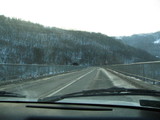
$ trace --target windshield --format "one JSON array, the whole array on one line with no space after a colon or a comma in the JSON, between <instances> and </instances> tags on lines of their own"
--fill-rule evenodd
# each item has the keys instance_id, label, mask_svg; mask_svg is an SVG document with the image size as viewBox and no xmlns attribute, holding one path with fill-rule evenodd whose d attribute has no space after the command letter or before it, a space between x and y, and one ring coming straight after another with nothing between
<instances>
[{"instance_id":1,"label":"windshield","mask_svg":"<svg viewBox=\"0 0 160 120\"><path fill-rule=\"evenodd\" d=\"M160 0L33 0L29 0L25 1L21 0L2 0L0 6L0 92L0 101L29 101L44 102L55 101L55 97L59 96L57 101L82 103L94 103L95 101L100 104L104 103L117 104L122 104L119 102L131 102L137 104L141 100L153 100L160 101L159 93L160 89L160 18L159 14L160 10Z\"/></svg>"}]
</instances>

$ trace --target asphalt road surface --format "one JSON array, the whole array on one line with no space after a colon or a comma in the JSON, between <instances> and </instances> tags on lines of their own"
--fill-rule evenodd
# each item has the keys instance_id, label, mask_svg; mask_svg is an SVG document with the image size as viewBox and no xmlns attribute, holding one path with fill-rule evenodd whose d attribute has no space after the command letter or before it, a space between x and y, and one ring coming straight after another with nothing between
<instances>
[{"instance_id":1,"label":"asphalt road surface","mask_svg":"<svg viewBox=\"0 0 160 120\"><path fill-rule=\"evenodd\" d=\"M13 92L24 94L28 97L31 98L36 98L47 97L55 95L61 95L69 93L78 92L83 90L100 89L104 89L117 86L117 87L136 88L138 88L136 86L119 77L103 68L99 67L91 67L77 71L74 71L67 73L57 75L46 78L36 80L20 83L7 85L5 86L1 86L0 90L4 90L8 91Z\"/></svg>"}]
</instances>

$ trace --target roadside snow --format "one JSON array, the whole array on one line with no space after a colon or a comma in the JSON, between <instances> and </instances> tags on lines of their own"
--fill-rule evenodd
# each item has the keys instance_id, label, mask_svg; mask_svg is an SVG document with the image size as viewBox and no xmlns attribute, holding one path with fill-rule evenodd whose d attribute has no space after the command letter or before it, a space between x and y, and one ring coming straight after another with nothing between
<instances>
[{"instance_id":1,"label":"roadside snow","mask_svg":"<svg viewBox=\"0 0 160 120\"><path fill-rule=\"evenodd\" d=\"M105 74L107 75L114 85L114 86L119 87L131 88L135 88L137 87L133 85L126 81L125 81L119 77L109 72L102 68L101 67L101 71Z\"/></svg>"}]
</instances>

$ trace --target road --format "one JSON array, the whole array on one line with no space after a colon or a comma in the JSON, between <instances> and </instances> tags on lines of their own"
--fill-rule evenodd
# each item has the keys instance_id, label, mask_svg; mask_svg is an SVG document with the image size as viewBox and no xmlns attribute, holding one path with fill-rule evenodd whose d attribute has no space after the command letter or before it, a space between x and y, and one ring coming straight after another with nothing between
<instances>
[{"instance_id":1,"label":"road","mask_svg":"<svg viewBox=\"0 0 160 120\"><path fill-rule=\"evenodd\" d=\"M27 97L32 98L36 98L47 97L55 95L61 95L69 93L76 92L84 90L99 89L104 89L117 86L117 87L136 88L138 87L130 83L116 75L110 72L103 68L99 67L90 67L88 68L77 71L73 71L68 73L62 74L57 75L45 78L42 78L38 80L31 81L20 83L3 86L1 86L0 90L4 90L18 93L25 94Z\"/></svg>"}]
</instances>

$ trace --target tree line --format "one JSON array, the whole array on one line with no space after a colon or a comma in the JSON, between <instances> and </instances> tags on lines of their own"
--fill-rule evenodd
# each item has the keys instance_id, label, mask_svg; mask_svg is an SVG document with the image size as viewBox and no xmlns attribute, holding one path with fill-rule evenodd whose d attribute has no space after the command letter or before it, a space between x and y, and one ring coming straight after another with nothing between
<instances>
[{"instance_id":1,"label":"tree line","mask_svg":"<svg viewBox=\"0 0 160 120\"><path fill-rule=\"evenodd\" d=\"M0 61L3 63L10 63L33 64L48 64L69 65L75 63L82 65L97 65L127 63L147 61L157 60L157 58L142 50L134 48L130 46L126 45L112 37L99 33L88 32L82 31L66 30L53 27L45 27L41 25L21 20L14 18L9 18L4 16L0 16Z\"/></svg>"}]
</instances>

